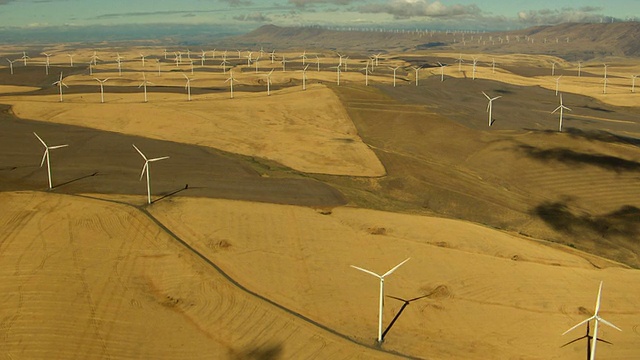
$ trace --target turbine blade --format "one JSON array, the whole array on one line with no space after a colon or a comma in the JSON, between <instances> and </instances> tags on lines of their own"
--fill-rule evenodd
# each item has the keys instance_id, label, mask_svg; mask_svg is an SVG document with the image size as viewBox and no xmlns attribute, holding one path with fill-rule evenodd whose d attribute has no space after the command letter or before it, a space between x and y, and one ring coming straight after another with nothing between
<instances>
[{"instance_id":1,"label":"turbine blade","mask_svg":"<svg viewBox=\"0 0 640 360\"><path fill-rule=\"evenodd\" d=\"M383 275L382 274L382 278L383 278L393 273L394 272L401 266L409 260L411 259L409 258L408 258L403 261L387 272Z\"/></svg>"},{"instance_id":2,"label":"turbine blade","mask_svg":"<svg viewBox=\"0 0 640 360\"><path fill-rule=\"evenodd\" d=\"M620 331L622 331L622 330L613 324L606 320L598 316L598 320L603 323L611 327Z\"/></svg>"},{"instance_id":3,"label":"turbine blade","mask_svg":"<svg viewBox=\"0 0 640 360\"><path fill-rule=\"evenodd\" d=\"M61 148L69 146L68 144L63 144L65 145L61 145L53 146L49 147L49 150L54 149Z\"/></svg>"},{"instance_id":4,"label":"turbine blade","mask_svg":"<svg viewBox=\"0 0 640 360\"><path fill-rule=\"evenodd\" d=\"M142 156L145 161L147 161L147 159L145 155L133 144L132 145L137 152Z\"/></svg>"},{"instance_id":5,"label":"turbine blade","mask_svg":"<svg viewBox=\"0 0 640 360\"><path fill-rule=\"evenodd\" d=\"M45 149L41 163L40 167L42 167L46 158L48 155L48 149L49 148Z\"/></svg>"},{"instance_id":6,"label":"turbine blade","mask_svg":"<svg viewBox=\"0 0 640 360\"><path fill-rule=\"evenodd\" d=\"M491 98L484 92L481 93L489 100L491 100Z\"/></svg>"},{"instance_id":7,"label":"turbine blade","mask_svg":"<svg viewBox=\"0 0 640 360\"><path fill-rule=\"evenodd\" d=\"M148 162L153 162L162 160L167 159L170 157L168 156L164 156L166 157L162 157L150 159L149 158Z\"/></svg>"},{"instance_id":8,"label":"turbine blade","mask_svg":"<svg viewBox=\"0 0 640 360\"><path fill-rule=\"evenodd\" d=\"M38 133L33 132L33 133L38 139L45 147L46 149L47 147L47 146L45 142L36 134Z\"/></svg>"},{"instance_id":9,"label":"turbine blade","mask_svg":"<svg viewBox=\"0 0 640 360\"><path fill-rule=\"evenodd\" d=\"M558 106L555 110L551 112L552 114L559 110L559 108L560 110L562 106Z\"/></svg>"},{"instance_id":10,"label":"turbine blade","mask_svg":"<svg viewBox=\"0 0 640 360\"><path fill-rule=\"evenodd\" d=\"M585 324L586 323L595 318L595 315L591 317L582 321L569 329L562 334L563 335L567 334L568 333L581 325Z\"/></svg>"},{"instance_id":11,"label":"turbine blade","mask_svg":"<svg viewBox=\"0 0 640 360\"><path fill-rule=\"evenodd\" d=\"M497 100L498 99L502 97L503 96L498 96L493 98L492 97L491 101Z\"/></svg>"},{"instance_id":12,"label":"turbine blade","mask_svg":"<svg viewBox=\"0 0 640 360\"><path fill-rule=\"evenodd\" d=\"M381 276L373 272L353 265L349 265L353 268L364 272L374 276L380 279L382 278Z\"/></svg>"},{"instance_id":13,"label":"turbine blade","mask_svg":"<svg viewBox=\"0 0 640 360\"><path fill-rule=\"evenodd\" d=\"M601 295L602 291L603 281L601 281L599 287L599 289L596 303L594 315L595 316L597 317L599 313L600 304L601 300Z\"/></svg>"},{"instance_id":14,"label":"turbine blade","mask_svg":"<svg viewBox=\"0 0 640 360\"><path fill-rule=\"evenodd\" d=\"M148 166L148 161L145 161L145 163L142 169L141 176L140 174L140 178L139 180L141 181Z\"/></svg>"}]
</instances>

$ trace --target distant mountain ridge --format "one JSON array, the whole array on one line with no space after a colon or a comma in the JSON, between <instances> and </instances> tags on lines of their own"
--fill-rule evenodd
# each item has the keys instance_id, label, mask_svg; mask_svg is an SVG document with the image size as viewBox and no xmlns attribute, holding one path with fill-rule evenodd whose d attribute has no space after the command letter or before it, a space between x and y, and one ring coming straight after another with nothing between
<instances>
[{"instance_id":1,"label":"distant mountain ridge","mask_svg":"<svg viewBox=\"0 0 640 360\"><path fill-rule=\"evenodd\" d=\"M550 54L563 57L585 59L604 56L640 56L640 22L621 22L596 24L590 23L567 23L551 26L539 26L521 30L485 33L393 31L345 31L331 30L318 27L281 27L273 25L266 25L246 34L227 38L224 42L241 46L262 46L266 48L330 49L343 50L375 51L406 50L432 48L441 50L446 49L458 51L478 51L499 53L512 52Z\"/></svg>"}]
</instances>

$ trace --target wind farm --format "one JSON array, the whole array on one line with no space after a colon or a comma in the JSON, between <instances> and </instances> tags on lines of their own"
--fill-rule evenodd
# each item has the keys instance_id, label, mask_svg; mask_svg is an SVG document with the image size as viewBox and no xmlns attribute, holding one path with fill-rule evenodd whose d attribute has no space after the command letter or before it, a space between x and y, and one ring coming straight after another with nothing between
<instances>
[{"instance_id":1,"label":"wind farm","mask_svg":"<svg viewBox=\"0 0 640 360\"><path fill-rule=\"evenodd\" d=\"M242 36L188 43L152 42L0 46L0 56L18 62L0 64L0 280L3 348L10 358L47 358L260 359L585 359L585 343L590 341L587 356L599 359L631 359L640 357L639 273L640 153L640 100L632 82L640 71L640 57L603 54L579 57L580 35L563 28L570 40L543 29L541 36L520 31L493 33L344 31L340 41L328 42L338 31L302 28L274 29L268 26Z\"/></svg>"}]
</instances>

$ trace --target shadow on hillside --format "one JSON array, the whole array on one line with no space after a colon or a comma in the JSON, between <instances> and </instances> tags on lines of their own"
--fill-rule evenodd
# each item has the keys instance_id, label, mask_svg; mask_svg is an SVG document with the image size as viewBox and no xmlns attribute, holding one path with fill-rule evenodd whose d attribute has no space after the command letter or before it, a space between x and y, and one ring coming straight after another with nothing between
<instances>
[{"instance_id":1,"label":"shadow on hillside","mask_svg":"<svg viewBox=\"0 0 640 360\"><path fill-rule=\"evenodd\" d=\"M539 205L533 209L533 213L554 229L560 232L571 234L581 233L586 230L587 231L594 232L603 237L613 236L636 237L640 234L640 209L636 207L627 205L622 207L615 211L603 215L573 214L565 202L546 202Z\"/></svg>"},{"instance_id":2,"label":"shadow on hillside","mask_svg":"<svg viewBox=\"0 0 640 360\"><path fill-rule=\"evenodd\" d=\"M575 128L568 128L563 128L563 132L573 138L582 139L590 141L597 141L605 143L623 144L627 144L640 147L640 139L638 138L629 137L598 130L591 131L587 131ZM537 132L547 134L557 134L558 132L554 130L525 129L532 132Z\"/></svg>"},{"instance_id":3,"label":"shadow on hillside","mask_svg":"<svg viewBox=\"0 0 640 360\"><path fill-rule=\"evenodd\" d=\"M618 173L626 171L640 172L640 163L633 161L617 157L607 155L591 154L579 152L565 148L543 149L528 145L519 145L519 150L523 151L528 156L541 161L556 161L564 163L568 165L589 165L599 167L606 170L614 171Z\"/></svg>"},{"instance_id":4,"label":"shadow on hillside","mask_svg":"<svg viewBox=\"0 0 640 360\"><path fill-rule=\"evenodd\" d=\"M282 354L283 348L281 344L271 344L242 351L242 352L232 355L231 358L235 360L276 360L282 358Z\"/></svg>"}]
</instances>

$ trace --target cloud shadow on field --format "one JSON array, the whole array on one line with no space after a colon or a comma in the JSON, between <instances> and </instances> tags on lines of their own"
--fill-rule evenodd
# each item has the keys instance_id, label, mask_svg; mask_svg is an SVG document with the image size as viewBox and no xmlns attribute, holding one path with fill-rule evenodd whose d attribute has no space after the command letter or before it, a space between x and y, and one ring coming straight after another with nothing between
<instances>
[{"instance_id":1,"label":"cloud shadow on field","mask_svg":"<svg viewBox=\"0 0 640 360\"><path fill-rule=\"evenodd\" d=\"M622 207L612 212L602 215L580 214L574 214L569 208L566 202L545 202L533 208L533 213L554 229L557 231L570 234L576 234L585 231L595 232L601 236L612 236L637 237L640 233L640 208L628 205Z\"/></svg>"},{"instance_id":2,"label":"cloud shadow on field","mask_svg":"<svg viewBox=\"0 0 640 360\"><path fill-rule=\"evenodd\" d=\"M283 345L279 344L268 344L266 345L245 350L232 355L231 358L234 360L277 360L282 358Z\"/></svg>"},{"instance_id":3,"label":"cloud shadow on field","mask_svg":"<svg viewBox=\"0 0 640 360\"><path fill-rule=\"evenodd\" d=\"M604 143L622 144L626 144L640 147L640 138L637 138L619 135L604 131L598 130L583 130L576 128L566 127L562 129L564 134L568 134L571 138L578 139L583 139L589 141L596 141ZM538 132L551 135L559 133L555 130L524 129L531 132Z\"/></svg>"},{"instance_id":4,"label":"cloud shadow on field","mask_svg":"<svg viewBox=\"0 0 640 360\"><path fill-rule=\"evenodd\" d=\"M584 153L565 148L561 148L543 149L528 145L519 145L518 149L523 152L528 156L541 161L555 161L563 163L567 165L577 165L575 166L589 165L599 167L606 170L614 171L618 173L626 171L640 172L640 163L634 161L612 156L606 155Z\"/></svg>"}]
</instances>

